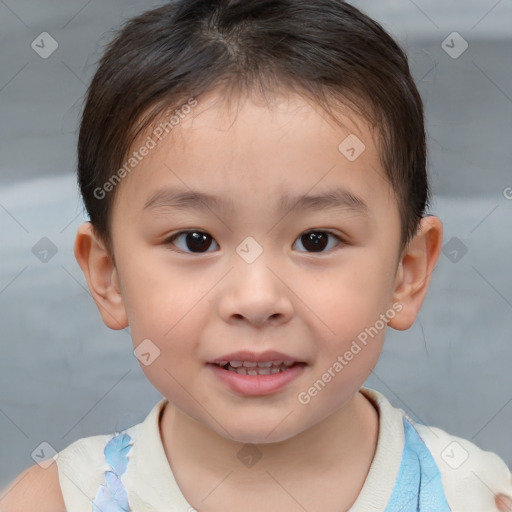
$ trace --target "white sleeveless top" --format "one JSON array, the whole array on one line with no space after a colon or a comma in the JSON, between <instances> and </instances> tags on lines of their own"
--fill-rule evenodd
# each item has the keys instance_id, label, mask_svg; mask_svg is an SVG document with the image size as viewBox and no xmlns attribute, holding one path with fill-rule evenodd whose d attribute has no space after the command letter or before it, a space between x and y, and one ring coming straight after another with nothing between
<instances>
[{"instance_id":1,"label":"white sleeveless top","mask_svg":"<svg viewBox=\"0 0 512 512\"><path fill-rule=\"evenodd\" d=\"M363 487L349 512L386 512L399 474L403 468L402 461L405 451L404 418L414 426L415 431L430 453L439 471L446 501L451 512L496 512L494 494L501 493L512 496L512 480L510 471L501 458L494 453L482 450L469 441L449 434L439 428L423 426L412 421L402 409L394 408L382 394L369 388L361 388L361 392L374 404L379 414L379 431L376 452ZM166 456L160 435L159 422L167 401L164 397L153 408L144 421L123 431L130 436L132 442L126 455L127 461L120 476L131 510L135 512L191 512L195 510L187 501L177 484ZM79 439L57 454L56 460L62 493L68 512L93 512L93 501L101 486L105 486L105 474L113 468L106 462L104 449L114 435L99 435Z\"/></svg>"}]
</instances>

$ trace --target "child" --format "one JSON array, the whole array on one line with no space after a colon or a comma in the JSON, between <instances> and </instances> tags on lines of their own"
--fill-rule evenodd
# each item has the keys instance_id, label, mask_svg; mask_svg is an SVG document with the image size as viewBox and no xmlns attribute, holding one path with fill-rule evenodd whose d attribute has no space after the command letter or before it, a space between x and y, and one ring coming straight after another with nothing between
<instances>
[{"instance_id":1,"label":"child","mask_svg":"<svg viewBox=\"0 0 512 512\"><path fill-rule=\"evenodd\" d=\"M89 89L79 137L79 182L90 221L79 226L74 251L105 324L112 329L130 327L135 351L146 377L164 395L142 422L122 432L79 439L60 452L48 470L34 470L24 493L13 490L5 496L5 512L31 509L74 512L257 511L374 511L471 512L497 510L495 494L512 494L511 473L499 457L440 429L417 424L378 392L363 386L381 352L387 326L401 330L411 327L422 304L442 245L442 225L437 217L425 214L429 202L423 108L404 53L382 28L357 9L339 0L176 0L131 20L110 44Z\"/></svg>"}]
</instances>

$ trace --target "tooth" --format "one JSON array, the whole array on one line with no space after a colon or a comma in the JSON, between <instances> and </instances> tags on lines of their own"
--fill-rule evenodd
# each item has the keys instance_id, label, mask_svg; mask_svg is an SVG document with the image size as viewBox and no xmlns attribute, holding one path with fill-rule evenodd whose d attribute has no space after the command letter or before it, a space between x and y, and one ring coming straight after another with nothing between
<instances>
[{"instance_id":1,"label":"tooth","mask_svg":"<svg viewBox=\"0 0 512 512\"><path fill-rule=\"evenodd\" d=\"M258 365L259 368L268 368L272 366L272 361L267 361L269 362L259 362Z\"/></svg>"},{"instance_id":2,"label":"tooth","mask_svg":"<svg viewBox=\"0 0 512 512\"><path fill-rule=\"evenodd\" d=\"M284 361L284 365L288 367L292 366L294 363L294 361L290 360L286 360L288 361Z\"/></svg>"},{"instance_id":3,"label":"tooth","mask_svg":"<svg viewBox=\"0 0 512 512\"><path fill-rule=\"evenodd\" d=\"M243 368L238 368L233 371L237 372L239 374L243 375L247 375L247 369L246 369L242 367Z\"/></svg>"},{"instance_id":4,"label":"tooth","mask_svg":"<svg viewBox=\"0 0 512 512\"><path fill-rule=\"evenodd\" d=\"M244 367L253 368L257 366L259 364L256 362L248 361L244 361L243 364Z\"/></svg>"},{"instance_id":5,"label":"tooth","mask_svg":"<svg viewBox=\"0 0 512 512\"><path fill-rule=\"evenodd\" d=\"M258 370L258 373L261 375L269 375L271 371L271 369L269 368L262 368Z\"/></svg>"},{"instance_id":6,"label":"tooth","mask_svg":"<svg viewBox=\"0 0 512 512\"><path fill-rule=\"evenodd\" d=\"M276 366L281 366L283 362L282 360L277 360L279 361L273 361L273 365Z\"/></svg>"},{"instance_id":7,"label":"tooth","mask_svg":"<svg viewBox=\"0 0 512 512\"><path fill-rule=\"evenodd\" d=\"M256 370L247 370L247 375L254 376L256 376L260 373Z\"/></svg>"},{"instance_id":8,"label":"tooth","mask_svg":"<svg viewBox=\"0 0 512 512\"><path fill-rule=\"evenodd\" d=\"M242 361L229 361L229 364L234 368L238 368L242 366Z\"/></svg>"},{"instance_id":9,"label":"tooth","mask_svg":"<svg viewBox=\"0 0 512 512\"><path fill-rule=\"evenodd\" d=\"M217 364L220 366L224 366L229 362L227 361L219 361Z\"/></svg>"},{"instance_id":10,"label":"tooth","mask_svg":"<svg viewBox=\"0 0 512 512\"><path fill-rule=\"evenodd\" d=\"M272 367L274 368L270 368L270 372L271 374L275 374L280 372L280 369L276 367Z\"/></svg>"}]
</instances>

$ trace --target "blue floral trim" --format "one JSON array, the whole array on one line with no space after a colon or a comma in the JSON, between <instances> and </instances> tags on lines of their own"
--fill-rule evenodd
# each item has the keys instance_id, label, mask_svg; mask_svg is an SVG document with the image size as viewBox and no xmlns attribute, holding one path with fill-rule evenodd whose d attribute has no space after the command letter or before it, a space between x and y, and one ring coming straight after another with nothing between
<instances>
[{"instance_id":1,"label":"blue floral trim","mask_svg":"<svg viewBox=\"0 0 512 512\"><path fill-rule=\"evenodd\" d=\"M121 480L121 475L125 473L129 460L127 455L133 444L131 437L127 433L117 434L107 443L104 449L105 458L112 470L105 472L105 485L100 486L92 503L92 512L132 512L129 505L126 490Z\"/></svg>"}]
</instances>

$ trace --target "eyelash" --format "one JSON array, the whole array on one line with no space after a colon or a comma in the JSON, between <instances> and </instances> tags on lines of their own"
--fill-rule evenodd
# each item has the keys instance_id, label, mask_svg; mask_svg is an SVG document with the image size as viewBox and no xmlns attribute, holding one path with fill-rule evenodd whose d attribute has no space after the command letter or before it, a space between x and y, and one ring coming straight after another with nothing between
<instances>
[{"instance_id":1,"label":"eyelash","mask_svg":"<svg viewBox=\"0 0 512 512\"><path fill-rule=\"evenodd\" d=\"M336 246L326 251L313 252L303 251L299 252L305 252L309 254L319 254L332 252L339 245L346 245L347 243L340 236L329 230L319 230L309 230L302 233L297 239L298 241L304 235L315 233L320 233L329 235L337 239L340 243ZM203 231L197 230L184 230L176 233L172 235L164 241L164 245L174 245L173 242L179 237L186 234L193 233L204 234L210 236L209 234ZM213 251L197 252L197 253L190 251L184 251L180 249L171 249L171 250L187 254L206 254ZM213 237L209 237L213 240Z\"/></svg>"}]
</instances>

